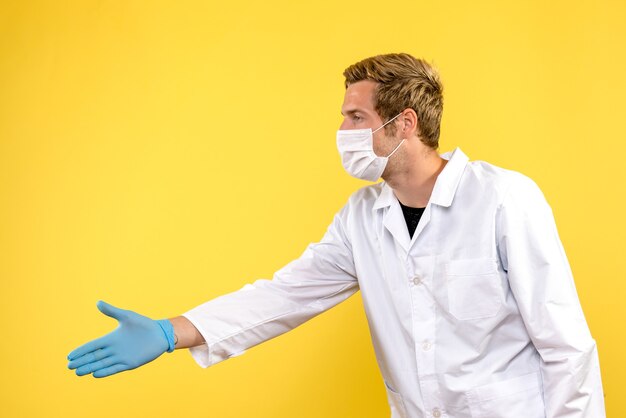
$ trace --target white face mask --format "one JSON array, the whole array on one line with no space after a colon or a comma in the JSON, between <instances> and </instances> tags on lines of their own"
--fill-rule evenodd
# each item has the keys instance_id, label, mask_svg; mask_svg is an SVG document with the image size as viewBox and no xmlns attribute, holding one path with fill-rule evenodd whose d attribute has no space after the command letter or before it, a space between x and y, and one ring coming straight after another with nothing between
<instances>
[{"instance_id":1,"label":"white face mask","mask_svg":"<svg viewBox=\"0 0 626 418\"><path fill-rule=\"evenodd\" d=\"M357 178L370 181L377 181L382 174L387 164L389 158L397 151L404 141L404 138L393 151L386 157L377 156L373 149L373 134L391 122L403 113L399 113L374 131L370 128L364 129L342 130L337 130L337 145L345 170L351 175Z\"/></svg>"}]
</instances>

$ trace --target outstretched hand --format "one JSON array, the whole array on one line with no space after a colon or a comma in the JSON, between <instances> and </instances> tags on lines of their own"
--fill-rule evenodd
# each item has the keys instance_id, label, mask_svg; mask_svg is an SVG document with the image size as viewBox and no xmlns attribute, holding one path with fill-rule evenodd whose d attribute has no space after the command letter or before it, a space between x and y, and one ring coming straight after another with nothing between
<instances>
[{"instance_id":1,"label":"outstretched hand","mask_svg":"<svg viewBox=\"0 0 626 418\"><path fill-rule=\"evenodd\" d=\"M174 337L173 326L169 320L162 320L156 321L131 311L117 308L103 301L99 301L96 306L104 314L119 321L118 327L113 331L99 338L89 342L73 350L67 357L69 361L68 368L75 369L78 377L92 373L97 378L109 376L116 373L137 368L155 359L164 353L174 351Z\"/></svg>"}]
</instances>

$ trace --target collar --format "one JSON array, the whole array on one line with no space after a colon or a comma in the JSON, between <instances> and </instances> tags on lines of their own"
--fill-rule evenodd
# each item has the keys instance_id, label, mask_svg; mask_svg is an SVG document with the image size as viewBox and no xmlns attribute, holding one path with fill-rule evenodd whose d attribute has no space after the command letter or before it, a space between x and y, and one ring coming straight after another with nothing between
<instances>
[{"instance_id":1,"label":"collar","mask_svg":"<svg viewBox=\"0 0 626 418\"><path fill-rule=\"evenodd\" d=\"M448 162L437 178L429 201L431 203L446 207L450 206L452 202L459 183L469 159L458 146L453 151L440 154L441 158L448 160ZM389 206L397 199L391 187L385 182L383 182L382 190L375 202L373 208L375 210Z\"/></svg>"}]
</instances>

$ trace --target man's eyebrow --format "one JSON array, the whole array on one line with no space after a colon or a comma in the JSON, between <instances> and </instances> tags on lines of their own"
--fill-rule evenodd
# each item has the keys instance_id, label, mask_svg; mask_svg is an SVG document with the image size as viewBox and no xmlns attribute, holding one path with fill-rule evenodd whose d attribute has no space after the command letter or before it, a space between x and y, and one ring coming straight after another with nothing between
<instances>
[{"instance_id":1,"label":"man's eyebrow","mask_svg":"<svg viewBox=\"0 0 626 418\"><path fill-rule=\"evenodd\" d=\"M341 113L344 117L346 114L351 115L358 112L362 112L362 110L357 108L352 108L354 109L350 109L346 110L345 114L344 115L344 111L342 109Z\"/></svg>"}]
</instances>

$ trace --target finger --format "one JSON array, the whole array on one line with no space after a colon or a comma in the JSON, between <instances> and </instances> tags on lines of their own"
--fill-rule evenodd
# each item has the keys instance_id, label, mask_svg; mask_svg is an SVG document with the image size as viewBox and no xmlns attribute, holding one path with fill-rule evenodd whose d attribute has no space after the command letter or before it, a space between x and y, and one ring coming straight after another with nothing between
<instances>
[{"instance_id":1,"label":"finger","mask_svg":"<svg viewBox=\"0 0 626 418\"><path fill-rule=\"evenodd\" d=\"M108 338L105 336L91 341L81 346L70 352L68 356L68 360L72 361L84 355L99 349L105 348L108 344Z\"/></svg>"},{"instance_id":2,"label":"finger","mask_svg":"<svg viewBox=\"0 0 626 418\"><path fill-rule=\"evenodd\" d=\"M119 363L113 365L109 367L98 370L93 373L93 377L98 378L106 377L123 371L128 370L128 367L123 364Z\"/></svg>"},{"instance_id":3,"label":"finger","mask_svg":"<svg viewBox=\"0 0 626 418\"><path fill-rule=\"evenodd\" d=\"M76 375L81 376L95 372L99 370L107 368L119 363L119 359L115 356L111 356L101 360L91 363L82 366L76 369Z\"/></svg>"},{"instance_id":4,"label":"finger","mask_svg":"<svg viewBox=\"0 0 626 418\"><path fill-rule=\"evenodd\" d=\"M97 304L98 309L104 314L115 319L119 321L126 318L126 310L121 309L107 303L103 301L98 301Z\"/></svg>"},{"instance_id":5,"label":"finger","mask_svg":"<svg viewBox=\"0 0 626 418\"><path fill-rule=\"evenodd\" d=\"M112 350L108 347L103 349L99 349L86 354L73 360L69 362L68 367L70 369L75 369L80 367L86 364L95 362L103 359L108 357L112 355Z\"/></svg>"}]
</instances>

